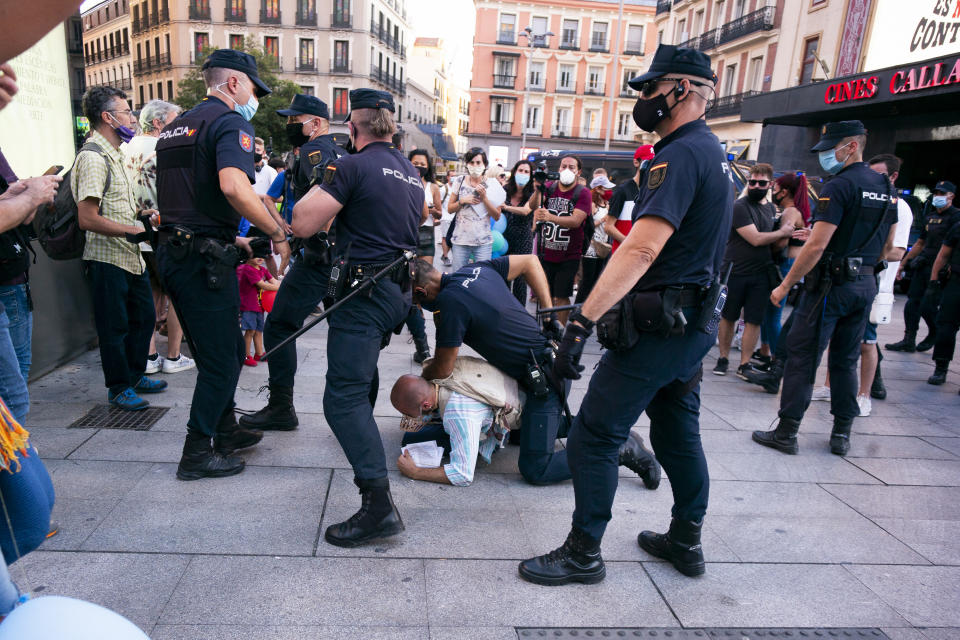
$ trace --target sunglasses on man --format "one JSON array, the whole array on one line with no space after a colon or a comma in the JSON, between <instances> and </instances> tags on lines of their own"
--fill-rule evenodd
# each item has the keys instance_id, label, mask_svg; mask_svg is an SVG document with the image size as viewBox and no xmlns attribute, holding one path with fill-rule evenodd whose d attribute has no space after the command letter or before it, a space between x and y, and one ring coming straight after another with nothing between
<instances>
[{"instance_id":1,"label":"sunglasses on man","mask_svg":"<svg viewBox=\"0 0 960 640\"><path fill-rule=\"evenodd\" d=\"M765 180L751 179L748 181L748 185L754 187L767 187L771 181Z\"/></svg>"}]
</instances>

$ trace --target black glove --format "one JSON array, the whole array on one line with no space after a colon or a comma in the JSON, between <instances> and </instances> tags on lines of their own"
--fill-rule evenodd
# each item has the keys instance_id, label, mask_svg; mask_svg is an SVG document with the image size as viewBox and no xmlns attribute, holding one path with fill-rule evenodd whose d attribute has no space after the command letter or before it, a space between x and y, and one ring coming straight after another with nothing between
<instances>
[{"instance_id":1,"label":"black glove","mask_svg":"<svg viewBox=\"0 0 960 640\"><path fill-rule=\"evenodd\" d=\"M579 363L587 339L592 331L572 322L568 322L560 343L556 356L552 365L551 374L555 382L559 384L565 379L580 379L584 366Z\"/></svg>"},{"instance_id":2,"label":"black glove","mask_svg":"<svg viewBox=\"0 0 960 640\"><path fill-rule=\"evenodd\" d=\"M550 314L543 322L542 332L549 341L554 341L559 343L563 336L564 328L557 318L555 314Z\"/></svg>"}]
</instances>

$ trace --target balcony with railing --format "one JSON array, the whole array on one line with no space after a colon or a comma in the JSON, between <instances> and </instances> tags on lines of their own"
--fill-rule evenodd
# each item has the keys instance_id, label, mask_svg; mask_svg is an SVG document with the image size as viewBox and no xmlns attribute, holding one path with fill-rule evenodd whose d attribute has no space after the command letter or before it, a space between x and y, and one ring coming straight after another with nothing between
<instances>
[{"instance_id":1,"label":"balcony with railing","mask_svg":"<svg viewBox=\"0 0 960 640\"><path fill-rule=\"evenodd\" d=\"M298 58L296 62L296 71L299 73L305 73L314 74L318 73L317 67L315 59Z\"/></svg>"},{"instance_id":2,"label":"balcony with railing","mask_svg":"<svg viewBox=\"0 0 960 640\"><path fill-rule=\"evenodd\" d=\"M159 15L156 11L150 15L149 22L149 27L155 27L159 25Z\"/></svg>"},{"instance_id":3,"label":"balcony with railing","mask_svg":"<svg viewBox=\"0 0 960 640\"><path fill-rule=\"evenodd\" d=\"M601 82L597 83L587 83L584 94L588 95L600 96L604 95L604 84Z\"/></svg>"},{"instance_id":4,"label":"balcony with railing","mask_svg":"<svg viewBox=\"0 0 960 640\"><path fill-rule=\"evenodd\" d=\"M331 28L343 28L348 29L352 28L352 15L345 13L333 13L331 16Z\"/></svg>"},{"instance_id":5,"label":"balcony with railing","mask_svg":"<svg viewBox=\"0 0 960 640\"><path fill-rule=\"evenodd\" d=\"M115 83L115 87L121 90L126 91L132 91L132 80L129 78L122 78Z\"/></svg>"},{"instance_id":6,"label":"balcony with railing","mask_svg":"<svg viewBox=\"0 0 960 640\"><path fill-rule=\"evenodd\" d=\"M500 134L511 134L512 130L513 122L491 121L490 124L490 129L491 133Z\"/></svg>"},{"instance_id":7,"label":"balcony with railing","mask_svg":"<svg viewBox=\"0 0 960 640\"><path fill-rule=\"evenodd\" d=\"M603 38L595 37L591 38L591 43L589 49L590 52L601 52L605 53L609 52L609 47L608 42L605 36Z\"/></svg>"},{"instance_id":8,"label":"balcony with railing","mask_svg":"<svg viewBox=\"0 0 960 640\"><path fill-rule=\"evenodd\" d=\"M559 48L562 50L571 50L576 51L580 49L577 34L570 34L564 33Z\"/></svg>"},{"instance_id":9,"label":"balcony with railing","mask_svg":"<svg viewBox=\"0 0 960 640\"><path fill-rule=\"evenodd\" d=\"M634 41L628 40L625 45L624 52L625 55L644 55L643 46L643 41Z\"/></svg>"},{"instance_id":10,"label":"balcony with railing","mask_svg":"<svg viewBox=\"0 0 960 640\"><path fill-rule=\"evenodd\" d=\"M208 2L190 2L188 15L190 20L210 20L211 16L210 7Z\"/></svg>"},{"instance_id":11,"label":"balcony with railing","mask_svg":"<svg viewBox=\"0 0 960 640\"><path fill-rule=\"evenodd\" d=\"M558 84L555 90L555 93L562 94L576 94L576 86L562 86Z\"/></svg>"},{"instance_id":12,"label":"balcony with railing","mask_svg":"<svg viewBox=\"0 0 960 640\"><path fill-rule=\"evenodd\" d=\"M164 8L159 11L159 23L162 24L168 23L170 19L169 14L169 9Z\"/></svg>"},{"instance_id":13,"label":"balcony with railing","mask_svg":"<svg viewBox=\"0 0 960 640\"><path fill-rule=\"evenodd\" d=\"M155 66L159 69L168 68L171 66L171 57L169 51L168 53L158 54L155 56L154 61Z\"/></svg>"},{"instance_id":14,"label":"balcony with railing","mask_svg":"<svg viewBox=\"0 0 960 640\"><path fill-rule=\"evenodd\" d=\"M246 16L246 11L244 6L234 7L230 7L229 5L225 7L224 14L224 20L227 22L244 23L247 21Z\"/></svg>"},{"instance_id":15,"label":"balcony with railing","mask_svg":"<svg viewBox=\"0 0 960 640\"><path fill-rule=\"evenodd\" d=\"M260 13L260 24L281 24L281 10L277 9L267 9L261 8Z\"/></svg>"},{"instance_id":16,"label":"balcony with railing","mask_svg":"<svg viewBox=\"0 0 960 640\"><path fill-rule=\"evenodd\" d=\"M670 12L672 5L672 0L658 0L655 11L655 15L659 15Z\"/></svg>"},{"instance_id":17,"label":"balcony with railing","mask_svg":"<svg viewBox=\"0 0 960 640\"><path fill-rule=\"evenodd\" d=\"M152 66L150 57L143 59L139 59L134 61L134 74L141 75L150 71Z\"/></svg>"},{"instance_id":18,"label":"balcony with railing","mask_svg":"<svg viewBox=\"0 0 960 640\"><path fill-rule=\"evenodd\" d=\"M758 31L769 30L773 30L776 7L768 6L747 14L724 25L718 39L717 45L721 45Z\"/></svg>"},{"instance_id":19,"label":"balcony with railing","mask_svg":"<svg viewBox=\"0 0 960 640\"><path fill-rule=\"evenodd\" d=\"M535 34L531 36L533 42L533 46L539 48L549 48L549 36L542 34Z\"/></svg>"},{"instance_id":20,"label":"balcony with railing","mask_svg":"<svg viewBox=\"0 0 960 640\"><path fill-rule=\"evenodd\" d=\"M494 74L493 77L493 87L498 88L515 89L515 85L516 75Z\"/></svg>"},{"instance_id":21,"label":"balcony with railing","mask_svg":"<svg viewBox=\"0 0 960 640\"><path fill-rule=\"evenodd\" d=\"M502 31L498 31L497 44L513 45L517 45L517 37L516 32L512 30L506 31L500 30Z\"/></svg>"},{"instance_id":22,"label":"balcony with railing","mask_svg":"<svg viewBox=\"0 0 960 640\"><path fill-rule=\"evenodd\" d=\"M330 73L347 74L352 74L352 63L347 60L335 60L337 59L331 61L330 66Z\"/></svg>"},{"instance_id":23,"label":"balcony with railing","mask_svg":"<svg viewBox=\"0 0 960 640\"><path fill-rule=\"evenodd\" d=\"M297 10L296 19L296 24L299 26L306 26L317 27L317 13L313 10L304 9Z\"/></svg>"},{"instance_id":24,"label":"balcony with railing","mask_svg":"<svg viewBox=\"0 0 960 640\"><path fill-rule=\"evenodd\" d=\"M370 78L379 83L388 89L402 96L406 95L406 89L405 84L396 77L391 75L383 69L376 66L371 66Z\"/></svg>"},{"instance_id":25,"label":"balcony with railing","mask_svg":"<svg viewBox=\"0 0 960 640\"><path fill-rule=\"evenodd\" d=\"M748 97L756 95L762 92L752 90L737 94L726 96L718 99L711 109L707 113L707 119L714 118L732 116L739 114L741 110L743 100Z\"/></svg>"}]
</instances>

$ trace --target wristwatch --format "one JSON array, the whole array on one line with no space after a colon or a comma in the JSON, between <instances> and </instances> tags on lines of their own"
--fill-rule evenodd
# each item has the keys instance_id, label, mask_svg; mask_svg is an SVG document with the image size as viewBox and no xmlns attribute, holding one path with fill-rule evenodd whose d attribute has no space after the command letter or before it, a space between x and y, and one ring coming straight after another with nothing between
<instances>
[{"instance_id":1,"label":"wristwatch","mask_svg":"<svg viewBox=\"0 0 960 640\"><path fill-rule=\"evenodd\" d=\"M594 327L595 323L587 318L578 310L569 316L569 321L575 321L584 327L588 331L592 331Z\"/></svg>"}]
</instances>

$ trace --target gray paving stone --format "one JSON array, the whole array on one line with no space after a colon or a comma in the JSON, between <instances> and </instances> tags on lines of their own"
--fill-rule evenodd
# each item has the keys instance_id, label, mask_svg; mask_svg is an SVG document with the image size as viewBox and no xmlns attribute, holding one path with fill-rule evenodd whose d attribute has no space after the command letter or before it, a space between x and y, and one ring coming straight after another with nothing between
<instances>
[{"instance_id":1,"label":"gray paving stone","mask_svg":"<svg viewBox=\"0 0 960 640\"><path fill-rule=\"evenodd\" d=\"M264 438L257 446L243 452L243 456L248 465L271 467L303 467L349 469L350 465L334 435L325 424L305 420L305 414L298 414L302 426L298 430L291 432L266 432ZM306 414L309 419L317 414Z\"/></svg>"},{"instance_id":2,"label":"gray paving stone","mask_svg":"<svg viewBox=\"0 0 960 640\"><path fill-rule=\"evenodd\" d=\"M156 621L164 605L183 574L190 559L182 556L159 554L111 554L72 552L54 552L36 551L22 560L30 580L30 585L35 592L42 586L42 594L67 596L96 603L123 615L143 629L149 630ZM12 568L13 575L19 574Z\"/></svg>"},{"instance_id":3,"label":"gray paving stone","mask_svg":"<svg viewBox=\"0 0 960 640\"><path fill-rule=\"evenodd\" d=\"M919 520L873 517L873 522L922 555L935 565L960 565L960 540L957 536L957 522L946 520Z\"/></svg>"},{"instance_id":4,"label":"gray paving stone","mask_svg":"<svg viewBox=\"0 0 960 640\"><path fill-rule=\"evenodd\" d=\"M528 583L519 578L516 561L428 560L426 564L426 586L430 626L679 626L645 574L640 563L608 563L606 580L596 585L572 585L557 589L550 589ZM496 594L493 602L476 594ZM612 606L613 603L630 603L629 606Z\"/></svg>"},{"instance_id":5,"label":"gray paving stone","mask_svg":"<svg viewBox=\"0 0 960 640\"><path fill-rule=\"evenodd\" d=\"M949 628L932 628L926 627L920 630L925 640L955 640L956 638L960 638L960 628L955 627Z\"/></svg>"},{"instance_id":6,"label":"gray paving stone","mask_svg":"<svg viewBox=\"0 0 960 640\"><path fill-rule=\"evenodd\" d=\"M925 567L858 565L847 565L846 569L863 584L895 609L898 613L915 626L952 627L960 626L960 611L957 607L957 595L960 591L960 567Z\"/></svg>"},{"instance_id":7,"label":"gray paving stone","mask_svg":"<svg viewBox=\"0 0 960 640\"><path fill-rule=\"evenodd\" d=\"M947 460L957 460L958 455L947 448L941 446L927 438L899 436L885 436L854 434L851 443L850 458L881 458L885 459L896 458L902 459ZM951 438L939 439L935 438L931 440L951 440Z\"/></svg>"},{"instance_id":8,"label":"gray paving stone","mask_svg":"<svg viewBox=\"0 0 960 640\"><path fill-rule=\"evenodd\" d=\"M475 627L471 628L459 627L445 627L431 626L429 630L430 640L517 640L517 635L516 630L512 627Z\"/></svg>"},{"instance_id":9,"label":"gray paving stone","mask_svg":"<svg viewBox=\"0 0 960 640\"><path fill-rule=\"evenodd\" d=\"M155 640L339 640L429 640L430 636L427 627L365 627L307 626L248 626L226 625L157 625L151 637Z\"/></svg>"},{"instance_id":10,"label":"gray paving stone","mask_svg":"<svg viewBox=\"0 0 960 640\"><path fill-rule=\"evenodd\" d=\"M42 550L62 550L73 551L80 550L82 544L116 506L119 502L120 498L92 499L73 498L71 499L58 499L55 503L52 515L52 519L59 525L59 532L54 536L46 540L42 546Z\"/></svg>"},{"instance_id":11,"label":"gray paving stone","mask_svg":"<svg viewBox=\"0 0 960 640\"><path fill-rule=\"evenodd\" d=\"M108 429L101 429L70 455L70 460L96 460L176 463L180 459L184 441L184 432L157 431L135 431Z\"/></svg>"},{"instance_id":12,"label":"gray paving stone","mask_svg":"<svg viewBox=\"0 0 960 640\"><path fill-rule=\"evenodd\" d=\"M935 446L951 453L956 456L960 456L960 437L925 437L924 440L929 443Z\"/></svg>"},{"instance_id":13,"label":"gray paving stone","mask_svg":"<svg viewBox=\"0 0 960 640\"><path fill-rule=\"evenodd\" d=\"M30 441L43 459L63 459L89 439L96 433L96 429L52 427L27 428L30 434Z\"/></svg>"},{"instance_id":14,"label":"gray paving stone","mask_svg":"<svg viewBox=\"0 0 960 640\"><path fill-rule=\"evenodd\" d=\"M879 597L861 584L840 566L781 564L709 564L704 577L693 580L680 574L672 566L662 563L647 563L644 567L684 627L718 626L723 627L829 627L908 626L907 622Z\"/></svg>"},{"instance_id":15,"label":"gray paving stone","mask_svg":"<svg viewBox=\"0 0 960 640\"><path fill-rule=\"evenodd\" d=\"M832 485L822 485L824 489L860 513L870 518L929 519L960 520L960 504L957 500L957 489L942 487L876 486L848 485Z\"/></svg>"},{"instance_id":16,"label":"gray paving stone","mask_svg":"<svg viewBox=\"0 0 960 640\"><path fill-rule=\"evenodd\" d=\"M864 517L854 514L842 518L713 516L708 517L709 526L734 552L742 562L814 563L830 564L864 562L883 564L929 564L926 560L901 541Z\"/></svg>"},{"instance_id":17,"label":"gray paving stone","mask_svg":"<svg viewBox=\"0 0 960 640\"><path fill-rule=\"evenodd\" d=\"M128 493L135 483L148 472L152 465L148 463L117 461L116 462L60 460L45 461L50 473L58 500L83 499L95 498L100 499L119 498Z\"/></svg>"},{"instance_id":18,"label":"gray paving stone","mask_svg":"<svg viewBox=\"0 0 960 640\"><path fill-rule=\"evenodd\" d=\"M925 460L907 459L885 460L866 458L848 458L851 462L887 484L896 485L960 486L960 460Z\"/></svg>"},{"instance_id":19,"label":"gray paving stone","mask_svg":"<svg viewBox=\"0 0 960 640\"><path fill-rule=\"evenodd\" d=\"M31 401L30 411L23 422L23 426L29 431L41 427L56 427L65 428L84 415L101 401L91 401L89 398L79 402L57 402L53 393L43 393L34 385L30 385ZM105 396L101 402L106 402Z\"/></svg>"},{"instance_id":20,"label":"gray paving stone","mask_svg":"<svg viewBox=\"0 0 960 640\"><path fill-rule=\"evenodd\" d=\"M750 445L759 451L744 453L715 453L708 456L712 475L715 467L719 466L728 472L729 479L754 481L799 482L818 482L871 484L880 483L875 478L844 459L830 454L825 450L815 454L816 460L812 464L805 448L802 456L788 456L772 450L761 447L750 441Z\"/></svg>"},{"instance_id":21,"label":"gray paving stone","mask_svg":"<svg viewBox=\"0 0 960 640\"><path fill-rule=\"evenodd\" d=\"M181 582L166 605L159 621L163 624L206 624L287 626L294 625L349 626L423 626L427 622L423 563L419 560L334 558L302 558L199 556L192 560Z\"/></svg>"},{"instance_id":22,"label":"gray paving stone","mask_svg":"<svg viewBox=\"0 0 960 640\"><path fill-rule=\"evenodd\" d=\"M806 483L749 482L712 482L711 487L710 503L708 509L708 517L717 516L820 517L825 518L850 516L855 512L838 499L817 485Z\"/></svg>"}]
</instances>

